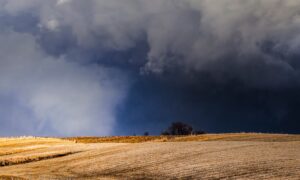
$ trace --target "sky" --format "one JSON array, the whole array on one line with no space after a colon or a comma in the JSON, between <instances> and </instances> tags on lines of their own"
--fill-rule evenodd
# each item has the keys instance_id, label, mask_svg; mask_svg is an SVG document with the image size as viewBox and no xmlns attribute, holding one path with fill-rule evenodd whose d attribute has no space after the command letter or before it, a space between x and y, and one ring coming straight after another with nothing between
<instances>
[{"instance_id":1,"label":"sky","mask_svg":"<svg viewBox=\"0 0 300 180\"><path fill-rule=\"evenodd\" d=\"M146 131L153 135L159 134L173 122L180 121L192 125L195 129L213 133L240 132L300 133L300 2L296 0L154 0L55 0L51 1L29 0L0 0L0 136L19 136L23 135L46 136L97 136L142 134Z\"/></svg>"}]
</instances>

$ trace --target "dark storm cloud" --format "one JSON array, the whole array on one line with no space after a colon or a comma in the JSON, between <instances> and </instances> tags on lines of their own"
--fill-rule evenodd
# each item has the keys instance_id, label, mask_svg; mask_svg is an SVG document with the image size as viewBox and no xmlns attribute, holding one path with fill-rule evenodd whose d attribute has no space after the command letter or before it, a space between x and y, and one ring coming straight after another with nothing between
<instances>
[{"instance_id":1,"label":"dark storm cloud","mask_svg":"<svg viewBox=\"0 0 300 180\"><path fill-rule=\"evenodd\" d=\"M250 1L240 0L151 0L63 0L51 1L29 0L0 0L0 45L2 49L1 60L0 97L11 97L2 101L1 107L11 103L9 112L23 114L32 123L41 124L23 132L33 132L37 128L41 132L65 134L62 129L68 128L68 135L89 131L95 125L102 126L102 134L117 133L117 129L127 126L128 131L141 131L147 128L154 129L176 119L186 119L197 126L201 125L212 131L233 130L267 130L296 132L291 126L298 127L297 119L300 115L296 111L300 95L299 91L300 3L295 0L254 0ZM13 118L6 112L0 111L2 117L9 120L5 121L5 130L20 118ZM50 110L57 106L57 113L49 114ZM16 85L16 80L21 77L20 85ZM130 90L127 98L123 101L128 89ZM16 108L17 101L23 108ZM75 98L67 97L72 92ZM53 102L48 99L52 99L62 99ZM51 91L42 91L43 87ZM131 79L122 78L128 75ZM8 96L6 92L14 92ZM59 126L62 121L65 126ZM74 126L66 127L76 122Z\"/></svg>"},{"instance_id":2,"label":"dark storm cloud","mask_svg":"<svg viewBox=\"0 0 300 180\"><path fill-rule=\"evenodd\" d=\"M256 0L247 2L241 0L201 1L188 0L184 1L173 0L161 1L143 1L127 0L121 2L117 0L90 0L86 1L72 0L64 0L47 2L33 1L26 1L22 3L14 1L2 1L3 11L14 15L32 10L39 20L37 25L41 30L38 35L42 44L49 53L64 54L73 50L86 49L99 54L109 51L126 51L136 46L141 39L146 39L149 46L146 61L140 68L142 73L152 72L157 73L162 73L176 66L180 66L183 72L195 71L200 72L211 71L218 80L226 80L225 74L231 74L252 86L280 86L294 82L298 83L298 63L289 59L298 55L299 41L298 32L300 19L299 14L300 4L293 0L283 1L279 0L269 1ZM235 66L233 70L226 67L227 61ZM244 73L249 66L254 68L248 73ZM276 82L271 80L274 75L278 77ZM255 75L259 73L264 73L259 78Z\"/></svg>"}]
</instances>

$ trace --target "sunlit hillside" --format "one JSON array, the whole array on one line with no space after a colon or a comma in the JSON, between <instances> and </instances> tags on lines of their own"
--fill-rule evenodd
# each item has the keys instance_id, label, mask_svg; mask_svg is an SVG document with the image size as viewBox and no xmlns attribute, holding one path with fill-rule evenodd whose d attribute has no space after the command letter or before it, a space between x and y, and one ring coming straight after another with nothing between
<instances>
[{"instance_id":1,"label":"sunlit hillside","mask_svg":"<svg viewBox=\"0 0 300 180\"><path fill-rule=\"evenodd\" d=\"M300 170L299 166L300 158L300 135L260 134L254 134L239 133L235 134L210 134L194 136L143 136L121 137L79 137L59 139L57 138L40 138L32 137L10 138L0 138L0 179L141 179L145 178L152 179L172 179L176 178L189 179L217 179L221 178L230 179L299 179L300 175Z\"/></svg>"}]
</instances>

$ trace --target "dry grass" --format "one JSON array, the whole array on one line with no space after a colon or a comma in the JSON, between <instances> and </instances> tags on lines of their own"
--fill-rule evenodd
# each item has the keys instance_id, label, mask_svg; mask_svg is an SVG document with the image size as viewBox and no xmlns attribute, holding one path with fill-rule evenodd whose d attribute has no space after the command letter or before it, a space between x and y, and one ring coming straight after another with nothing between
<instances>
[{"instance_id":1,"label":"dry grass","mask_svg":"<svg viewBox=\"0 0 300 180\"><path fill-rule=\"evenodd\" d=\"M158 136L112 136L110 137L79 137L63 138L66 140L70 140L79 143L139 143L153 141L162 141L165 139L173 138L174 137Z\"/></svg>"},{"instance_id":2,"label":"dry grass","mask_svg":"<svg viewBox=\"0 0 300 180\"><path fill-rule=\"evenodd\" d=\"M2 175L4 176L0 176L0 180L25 180L27 179L19 177L13 176L8 176Z\"/></svg>"},{"instance_id":3,"label":"dry grass","mask_svg":"<svg viewBox=\"0 0 300 180\"><path fill-rule=\"evenodd\" d=\"M41 150L46 149L46 148L51 146L58 145L73 144L74 142L59 139L51 138L47 138L27 137L21 137L17 138L0 138L0 166L4 164L9 164L13 163L13 161L9 161L5 160L6 161L1 160L2 157L10 155L16 155L14 154L29 152L35 150Z\"/></svg>"},{"instance_id":4,"label":"dry grass","mask_svg":"<svg viewBox=\"0 0 300 180\"><path fill-rule=\"evenodd\" d=\"M207 134L201 135L179 136L123 136L101 137L79 137L63 138L66 140L70 140L75 142L84 143L132 143L153 142L175 142L198 141L214 141L218 140L225 141L249 141L272 142L279 142L296 141L300 141L300 135L267 134L257 133L229 133L227 134Z\"/></svg>"},{"instance_id":5,"label":"dry grass","mask_svg":"<svg viewBox=\"0 0 300 180\"><path fill-rule=\"evenodd\" d=\"M0 163L3 161L5 166L0 167L0 179L120 179L211 179L299 179L300 175L300 140L299 135L253 134L239 133L241 134L213 134L197 136L167 137L163 136L155 137L112 137L100 138L92 137L70 138L66 139L38 138L0 139ZM135 142L133 143L119 143L121 142ZM94 143L96 142L107 142L105 143ZM10 147L12 151L8 153Z\"/></svg>"},{"instance_id":6,"label":"dry grass","mask_svg":"<svg viewBox=\"0 0 300 180\"><path fill-rule=\"evenodd\" d=\"M0 148L4 148L7 147L11 148L26 147L29 145L31 146L36 145L51 145L60 144L71 143L71 142L61 139L56 138L52 138L34 137L21 137L15 138L11 137L13 138L0 138Z\"/></svg>"}]
</instances>

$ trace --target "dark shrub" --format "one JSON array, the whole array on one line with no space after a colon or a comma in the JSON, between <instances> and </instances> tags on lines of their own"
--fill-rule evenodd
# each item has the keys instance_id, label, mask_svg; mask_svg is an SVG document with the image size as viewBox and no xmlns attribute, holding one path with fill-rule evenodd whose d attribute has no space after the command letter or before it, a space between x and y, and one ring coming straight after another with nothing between
<instances>
[{"instance_id":1,"label":"dark shrub","mask_svg":"<svg viewBox=\"0 0 300 180\"><path fill-rule=\"evenodd\" d=\"M170 127L165 131L161 134L164 135L188 135L192 134L193 130L193 129L190 125L180 122L176 122L172 123Z\"/></svg>"},{"instance_id":2,"label":"dark shrub","mask_svg":"<svg viewBox=\"0 0 300 180\"><path fill-rule=\"evenodd\" d=\"M160 134L165 136L167 135L171 135L170 134L168 131L164 131Z\"/></svg>"}]
</instances>

